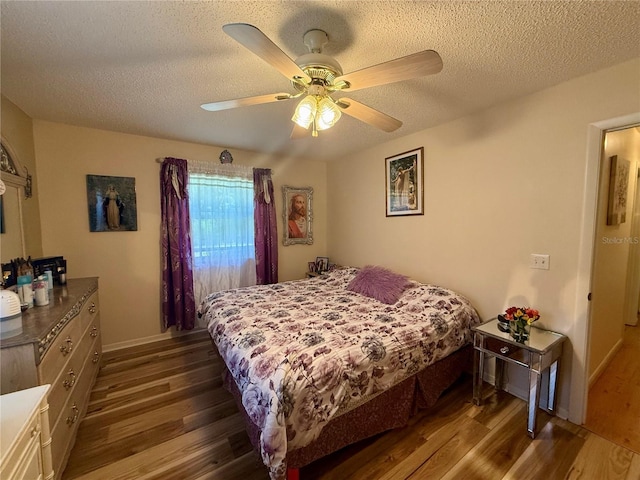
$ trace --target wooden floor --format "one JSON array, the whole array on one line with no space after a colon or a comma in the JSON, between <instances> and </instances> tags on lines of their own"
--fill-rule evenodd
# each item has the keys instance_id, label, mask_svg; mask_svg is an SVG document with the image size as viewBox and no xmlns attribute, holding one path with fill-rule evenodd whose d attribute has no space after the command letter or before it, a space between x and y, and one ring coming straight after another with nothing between
<instances>
[{"instance_id":1,"label":"wooden floor","mask_svg":"<svg viewBox=\"0 0 640 480\"><path fill-rule=\"evenodd\" d=\"M640 326L626 326L621 347L601 375L591 387L589 393L585 428L605 438L628 448L640 455Z\"/></svg>"},{"instance_id":2,"label":"wooden floor","mask_svg":"<svg viewBox=\"0 0 640 480\"><path fill-rule=\"evenodd\" d=\"M200 333L144 346L105 354L103 367L93 390L88 416L81 423L77 441L64 474L63 479L118 480L166 479L267 480L268 475L258 456L251 448L241 419L230 395L220 384L220 359L213 353L208 335ZM526 435L526 406L523 401L487 386L485 404L480 407L471 404L472 380L466 375L444 395L433 410L414 417L408 425L354 445L301 469L301 480L316 479L469 479L488 480L511 479L609 479L636 480L640 478L640 456L583 428L540 412L541 431L534 441Z\"/></svg>"}]
</instances>

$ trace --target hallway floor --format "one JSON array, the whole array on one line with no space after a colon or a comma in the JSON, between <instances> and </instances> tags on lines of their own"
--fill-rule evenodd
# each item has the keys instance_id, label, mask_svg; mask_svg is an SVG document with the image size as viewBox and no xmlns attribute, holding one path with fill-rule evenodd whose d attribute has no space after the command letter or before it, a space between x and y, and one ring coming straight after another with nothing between
<instances>
[{"instance_id":1,"label":"hallway floor","mask_svg":"<svg viewBox=\"0 0 640 480\"><path fill-rule=\"evenodd\" d=\"M588 400L588 410L585 428L615 443L640 454L640 326L625 326L622 346L600 377L596 381L590 389Z\"/></svg>"}]
</instances>

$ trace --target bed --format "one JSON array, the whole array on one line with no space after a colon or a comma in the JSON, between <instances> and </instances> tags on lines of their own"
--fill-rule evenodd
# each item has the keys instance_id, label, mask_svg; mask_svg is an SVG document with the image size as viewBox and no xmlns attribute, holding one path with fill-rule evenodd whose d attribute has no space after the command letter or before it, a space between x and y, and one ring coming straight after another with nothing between
<instances>
[{"instance_id":1,"label":"bed","mask_svg":"<svg viewBox=\"0 0 640 480\"><path fill-rule=\"evenodd\" d=\"M429 407L469 366L471 359L471 327L480 323L477 312L466 298L446 288L416 282L382 268L368 266L361 269L347 267L310 279L235 289L209 295L198 308L199 324L207 328L226 367L225 383L234 396L245 418L250 439L260 454L273 480L286 479L287 473L354 442L389 429L401 426L420 408Z\"/></svg>"}]
</instances>

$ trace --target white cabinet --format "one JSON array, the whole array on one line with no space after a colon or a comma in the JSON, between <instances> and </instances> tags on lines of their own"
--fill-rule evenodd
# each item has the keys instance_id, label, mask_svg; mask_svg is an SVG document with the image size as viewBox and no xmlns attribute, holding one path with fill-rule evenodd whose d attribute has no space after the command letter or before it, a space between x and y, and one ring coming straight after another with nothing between
<instances>
[{"instance_id":1,"label":"white cabinet","mask_svg":"<svg viewBox=\"0 0 640 480\"><path fill-rule=\"evenodd\" d=\"M40 386L0 396L0 478L4 480L51 480L55 474L52 469L51 440L49 425L47 395L50 385Z\"/></svg>"}]
</instances>

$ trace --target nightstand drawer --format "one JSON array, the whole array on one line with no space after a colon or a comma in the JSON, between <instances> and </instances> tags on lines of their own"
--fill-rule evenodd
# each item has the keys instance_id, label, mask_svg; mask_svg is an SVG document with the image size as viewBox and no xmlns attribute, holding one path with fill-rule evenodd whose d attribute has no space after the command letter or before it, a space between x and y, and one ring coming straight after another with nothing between
<instances>
[{"instance_id":1,"label":"nightstand drawer","mask_svg":"<svg viewBox=\"0 0 640 480\"><path fill-rule=\"evenodd\" d=\"M523 364L530 365L528 351L521 347L516 346L511 343L493 338L488 337L484 339L485 341L485 349L500 356L506 357Z\"/></svg>"}]
</instances>

